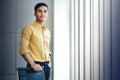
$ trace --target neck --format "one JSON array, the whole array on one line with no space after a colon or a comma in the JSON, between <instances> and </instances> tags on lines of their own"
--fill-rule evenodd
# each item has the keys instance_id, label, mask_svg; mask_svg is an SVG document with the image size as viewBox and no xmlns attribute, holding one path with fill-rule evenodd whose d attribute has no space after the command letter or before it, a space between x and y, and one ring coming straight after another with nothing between
<instances>
[{"instance_id":1,"label":"neck","mask_svg":"<svg viewBox=\"0 0 120 80\"><path fill-rule=\"evenodd\" d=\"M42 26L44 26L44 22L41 22L37 20L35 21Z\"/></svg>"}]
</instances>

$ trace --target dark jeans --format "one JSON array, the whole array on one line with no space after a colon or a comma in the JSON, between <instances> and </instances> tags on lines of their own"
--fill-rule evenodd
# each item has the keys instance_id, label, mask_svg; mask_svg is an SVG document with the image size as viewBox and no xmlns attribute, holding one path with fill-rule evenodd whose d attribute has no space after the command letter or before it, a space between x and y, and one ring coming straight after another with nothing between
<instances>
[{"instance_id":1,"label":"dark jeans","mask_svg":"<svg viewBox=\"0 0 120 80\"><path fill-rule=\"evenodd\" d=\"M49 62L35 62L36 64L40 64L40 66L44 66L44 70L45 80L49 80L50 74L50 67L48 65ZM30 67L29 63L28 65L27 63L27 67Z\"/></svg>"}]
</instances>

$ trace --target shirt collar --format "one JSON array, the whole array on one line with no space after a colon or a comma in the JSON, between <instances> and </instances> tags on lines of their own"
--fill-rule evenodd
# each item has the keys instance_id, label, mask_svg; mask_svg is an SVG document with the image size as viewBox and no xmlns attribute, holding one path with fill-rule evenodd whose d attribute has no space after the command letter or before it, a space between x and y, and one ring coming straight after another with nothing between
<instances>
[{"instance_id":1,"label":"shirt collar","mask_svg":"<svg viewBox=\"0 0 120 80\"><path fill-rule=\"evenodd\" d=\"M33 25L41 30L42 29L46 30L45 26L42 27L40 24L35 21L33 24Z\"/></svg>"},{"instance_id":2,"label":"shirt collar","mask_svg":"<svg viewBox=\"0 0 120 80\"><path fill-rule=\"evenodd\" d=\"M33 24L34 25L38 27L42 27L40 24L35 21Z\"/></svg>"}]
</instances>

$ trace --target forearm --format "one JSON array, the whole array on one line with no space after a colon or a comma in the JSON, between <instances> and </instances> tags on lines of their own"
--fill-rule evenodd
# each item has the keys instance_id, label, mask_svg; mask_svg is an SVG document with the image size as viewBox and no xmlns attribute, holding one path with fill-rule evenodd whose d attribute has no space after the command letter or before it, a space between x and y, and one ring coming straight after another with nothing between
<instances>
[{"instance_id":1,"label":"forearm","mask_svg":"<svg viewBox=\"0 0 120 80\"><path fill-rule=\"evenodd\" d=\"M26 53L22 55L23 57L27 62L30 66L34 66L35 64L31 57L29 53Z\"/></svg>"}]
</instances>

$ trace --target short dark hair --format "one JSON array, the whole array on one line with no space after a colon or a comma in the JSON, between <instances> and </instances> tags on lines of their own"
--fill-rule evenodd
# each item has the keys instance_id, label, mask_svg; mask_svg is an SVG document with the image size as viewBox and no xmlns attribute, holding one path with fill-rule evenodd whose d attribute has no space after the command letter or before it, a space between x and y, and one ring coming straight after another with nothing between
<instances>
[{"instance_id":1,"label":"short dark hair","mask_svg":"<svg viewBox=\"0 0 120 80\"><path fill-rule=\"evenodd\" d=\"M38 8L42 6L43 6L47 7L48 10L48 8L47 4L42 2L41 3L37 3L34 8L35 13L37 9Z\"/></svg>"}]
</instances>

